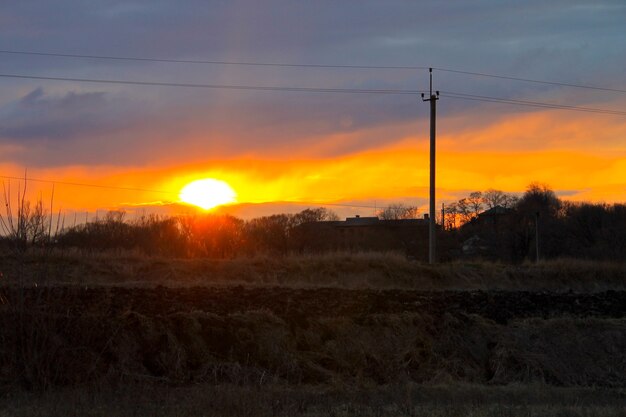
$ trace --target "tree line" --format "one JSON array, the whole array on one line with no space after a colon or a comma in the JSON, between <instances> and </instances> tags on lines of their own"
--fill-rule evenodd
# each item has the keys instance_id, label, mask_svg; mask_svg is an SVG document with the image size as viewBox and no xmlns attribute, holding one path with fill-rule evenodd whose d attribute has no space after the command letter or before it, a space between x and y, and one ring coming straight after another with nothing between
<instances>
[{"instance_id":1,"label":"tree line","mask_svg":"<svg viewBox=\"0 0 626 417\"><path fill-rule=\"evenodd\" d=\"M532 183L520 197L493 190L475 192L451 205L444 212L443 228L457 250L447 255L451 258L471 256L516 263L526 260L536 260L538 255L540 259L571 258L623 261L626 254L626 205L621 203L614 204L565 201L557 197L554 191L544 184ZM469 255L461 249L468 240L473 240L474 248L470 247Z\"/></svg>"},{"instance_id":2,"label":"tree line","mask_svg":"<svg viewBox=\"0 0 626 417\"><path fill-rule=\"evenodd\" d=\"M324 208L305 209L297 214L279 214L256 218L246 221L228 214L212 214L177 216L148 215L132 220L126 220L124 211L110 211L101 219L64 230L55 237L51 243L57 247L71 247L97 251L117 249L137 250L148 255L183 257L229 258L264 253L288 253L301 246L300 225L338 219L335 213Z\"/></svg>"},{"instance_id":3,"label":"tree line","mask_svg":"<svg viewBox=\"0 0 626 417\"><path fill-rule=\"evenodd\" d=\"M34 204L22 200L15 213L8 210L0 219L3 232L0 242L4 247L22 251L32 247L78 248L85 251L121 250L136 250L152 256L229 258L263 253L283 254L330 250L345 246L333 244L344 237L325 221L340 220L333 211L323 208L307 209L295 214L279 214L246 220L225 214L212 214L181 216L165 216L151 215L129 220L123 211L111 211L99 220L67 228L60 226L60 212L57 216L47 213L41 201ZM447 204L438 219L441 260L479 258L516 263L530 260L566 257L622 261L626 252L626 204L581 203L561 200L547 185L532 183L520 197L494 189L473 192L457 201ZM377 230L370 230L359 241L376 241L377 245L369 245L368 249L375 248L421 247L415 240L423 239L425 235L413 238L405 233L376 238ZM395 204L378 211L377 216L383 220L415 219L419 217L418 207ZM394 236L402 236L402 245L394 245ZM347 248L360 251L359 243ZM53 216L57 223L53 229Z\"/></svg>"}]
</instances>

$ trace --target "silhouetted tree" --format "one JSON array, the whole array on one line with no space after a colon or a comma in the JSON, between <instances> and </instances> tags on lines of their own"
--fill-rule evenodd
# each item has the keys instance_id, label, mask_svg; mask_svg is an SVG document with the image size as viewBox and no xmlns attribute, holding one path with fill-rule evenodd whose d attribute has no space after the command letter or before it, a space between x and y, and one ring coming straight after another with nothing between
<instances>
[{"instance_id":1,"label":"silhouetted tree","mask_svg":"<svg viewBox=\"0 0 626 417\"><path fill-rule=\"evenodd\" d=\"M465 224L470 222L474 218L470 203L467 198L461 198L456 204L457 212L460 218L461 224Z\"/></svg>"},{"instance_id":2,"label":"silhouetted tree","mask_svg":"<svg viewBox=\"0 0 626 417\"><path fill-rule=\"evenodd\" d=\"M561 202L553 190L552 190L545 184L534 182L532 182L516 205L518 211L523 214L534 215L539 212L540 217L549 217L553 218L557 216L561 207Z\"/></svg>"},{"instance_id":3,"label":"silhouetted tree","mask_svg":"<svg viewBox=\"0 0 626 417\"><path fill-rule=\"evenodd\" d=\"M253 253L260 252L266 252L285 253L289 251L290 216L286 214L279 214L252 219L245 224L245 232L248 239L248 251Z\"/></svg>"},{"instance_id":4,"label":"silhouetted tree","mask_svg":"<svg viewBox=\"0 0 626 417\"><path fill-rule=\"evenodd\" d=\"M487 209L491 209L495 207L500 206L505 207L507 203L507 195L503 191L499 190L491 189L487 189L482 195L482 201Z\"/></svg>"},{"instance_id":5,"label":"silhouetted tree","mask_svg":"<svg viewBox=\"0 0 626 417\"><path fill-rule=\"evenodd\" d=\"M316 208L314 209L306 209L299 213L293 215L291 219L292 227L295 227L302 224L310 222L331 221L338 220L339 218L336 213L332 211L325 208Z\"/></svg>"},{"instance_id":6,"label":"silhouetted tree","mask_svg":"<svg viewBox=\"0 0 626 417\"><path fill-rule=\"evenodd\" d=\"M563 256L570 256L579 258L598 259L623 260L626 253L626 207L623 203L614 205L564 202L562 209L565 234L563 241Z\"/></svg>"},{"instance_id":7,"label":"silhouetted tree","mask_svg":"<svg viewBox=\"0 0 626 417\"><path fill-rule=\"evenodd\" d=\"M467 200L471 211L474 218L478 216L483 209L483 202L482 191L471 192Z\"/></svg>"},{"instance_id":8,"label":"silhouetted tree","mask_svg":"<svg viewBox=\"0 0 626 417\"><path fill-rule=\"evenodd\" d=\"M292 252L315 252L340 249L347 250L366 247L371 250L405 249L412 253L420 253L416 248L427 240L426 234L416 240L416 230L400 229L360 230L358 244L354 239L347 244L343 233L332 220L337 220L337 215L328 209L314 208L295 214L280 214L245 221L232 216L213 214L171 217L143 216L133 221L127 221L123 211L110 211L97 221L62 230L54 242L46 240L46 244L96 251L110 249L135 249L150 255L181 257L201 257L224 258L247 254L263 253L286 254ZM442 235L442 256L449 257L459 256L462 243L471 238L479 237L481 250L474 255L487 259L517 262L535 258L536 221L539 220L541 258L570 257L624 261L626 253L626 204L597 204L564 202L546 185L532 183L516 205L506 210L478 216L478 198L482 199L482 206L491 208L514 201L511 196L496 190L488 190L481 194L477 192L446 207L444 218L445 231ZM37 244L37 236L46 235L41 218L44 209L35 207L32 212L24 205L24 217L33 218L32 230L25 225L22 229L28 238L24 243L26 248ZM392 220L415 217L414 208L397 205L383 217ZM10 236L4 238L5 245Z\"/></svg>"},{"instance_id":9,"label":"silhouetted tree","mask_svg":"<svg viewBox=\"0 0 626 417\"><path fill-rule=\"evenodd\" d=\"M458 207L457 203L452 203L445 206L444 211L444 222L443 222L445 230L453 230L457 228L457 220L459 216Z\"/></svg>"},{"instance_id":10,"label":"silhouetted tree","mask_svg":"<svg viewBox=\"0 0 626 417\"><path fill-rule=\"evenodd\" d=\"M550 258L558 255L563 238L562 224L558 221L558 217L562 204L554 191L544 184L534 182L530 184L525 192L516 205L517 225L514 229L516 233L516 257L523 257L534 260L536 256L535 249L537 239L539 239L540 253L540 258ZM536 230L540 230L537 236Z\"/></svg>"},{"instance_id":11,"label":"silhouetted tree","mask_svg":"<svg viewBox=\"0 0 626 417\"><path fill-rule=\"evenodd\" d=\"M331 249L336 246L336 231L329 223L340 220L338 215L332 211L324 208L317 208L315 209L307 209L301 212L291 216L289 235L289 250L302 253L307 251L318 252Z\"/></svg>"},{"instance_id":12,"label":"silhouetted tree","mask_svg":"<svg viewBox=\"0 0 626 417\"><path fill-rule=\"evenodd\" d=\"M399 203L400 204L392 204L385 208L378 211L377 215L381 220L386 220L416 219L419 215L419 209L415 206L407 206L403 204Z\"/></svg>"}]
</instances>

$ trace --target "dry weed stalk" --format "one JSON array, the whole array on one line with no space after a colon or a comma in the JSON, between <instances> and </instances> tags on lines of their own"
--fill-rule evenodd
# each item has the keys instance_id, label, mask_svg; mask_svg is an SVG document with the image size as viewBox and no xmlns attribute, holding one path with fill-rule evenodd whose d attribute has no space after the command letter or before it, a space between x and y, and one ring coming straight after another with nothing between
<instances>
[{"instance_id":1,"label":"dry weed stalk","mask_svg":"<svg viewBox=\"0 0 626 417\"><path fill-rule=\"evenodd\" d=\"M46 389L59 378L56 362L59 342L58 335L65 327L59 319L45 311L46 306L61 305L61 300L54 300L46 296L44 287L28 292L26 279L27 271L26 266L29 248L41 247L47 256L52 248L51 242L59 235L61 212L59 211L56 228L53 228L54 186L50 200L50 213L45 210L42 193L34 203L27 199L27 178L25 173L23 183L19 182L16 199L13 199L11 183L2 183L4 204L4 212L0 211L0 232L8 250L15 260L17 266L14 270L10 281L17 286L12 289L5 287L5 294L0 293L0 308L6 319L0 339L0 343L12 347L8 356L1 351L10 366L16 369L21 383L30 388ZM49 265L45 262L39 262L36 267L41 269L36 275L41 279L46 277ZM27 296L31 299L27 304Z\"/></svg>"},{"instance_id":2,"label":"dry weed stalk","mask_svg":"<svg viewBox=\"0 0 626 417\"><path fill-rule=\"evenodd\" d=\"M44 207L42 195L33 203L26 199L27 187L27 180L25 175L23 184L19 183L16 200L17 206L15 208L12 197L11 183L3 184L4 213L0 212L0 230L10 244L12 251L23 254L30 246L47 246L58 235L60 226L61 212L59 211L56 227L53 234L53 220L54 188L53 186L50 202L50 213Z\"/></svg>"}]
</instances>

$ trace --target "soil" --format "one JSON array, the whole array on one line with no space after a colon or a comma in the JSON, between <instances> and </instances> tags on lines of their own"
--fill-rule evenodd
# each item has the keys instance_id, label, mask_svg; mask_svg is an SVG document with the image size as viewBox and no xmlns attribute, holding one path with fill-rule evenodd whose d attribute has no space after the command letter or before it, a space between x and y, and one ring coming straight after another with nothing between
<instances>
[{"instance_id":1,"label":"soil","mask_svg":"<svg viewBox=\"0 0 626 417\"><path fill-rule=\"evenodd\" d=\"M99 378L147 378L179 383L203 382L253 384L268 380L313 384L341 381L358 381L379 384L408 380L419 382L459 381L486 384L503 384L538 381L559 386L626 386L626 291L609 291L590 294L512 291L437 291L268 288L235 286L231 287L151 288L86 287L3 288L0 305L0 385L18 382L26 386L71 385Z\"/></svg>"},{"instance_id":2,"label":"soil","mask_svg":"<svg viewBox=\"0 0 626 417\"><path fill-rule=\"evenodd\" d=\"M156 316L196 311L202 311L222 315L259 310L266 310L287 321L297 316L310 317L357 317L374 314L427 313L433 315L441 315L446 312L452 313L474 314L504 325L510 320L531 317L550 318L566 316L575 317L607 317L618 318L626 316L626 291L609 291L590 294L516 291L421 291L399 290L354 290L330 288L314 289L230 287L213 288L209 287L169 288L161 286L154 288L97 287L93 288L65 287L35 288L24 290L3 289L8 304L15 304L22 293L27 308L59 309L69 314L87 314L113 316L125 311L133 311L143 315ZM58 300L63 302L42 303L41 300Z\"/></svg>"}]
</instances>

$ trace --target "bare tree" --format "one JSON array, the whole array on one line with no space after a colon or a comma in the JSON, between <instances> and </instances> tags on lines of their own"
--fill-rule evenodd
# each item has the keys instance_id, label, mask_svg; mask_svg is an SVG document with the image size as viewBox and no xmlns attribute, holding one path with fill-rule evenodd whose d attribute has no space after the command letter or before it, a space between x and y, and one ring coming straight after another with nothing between
<instances>
[{"instance_id":1,"label":"bare tree","mask_svg":"<svg viewBox=\"0 0 626 417\"><path fill-rule=\"evenodd\" d=\"M527 188L524 194L517 204L519 210L524 213L531 214L541 213L542 217L549 216L554 217L558 215L562 203L553 190L548 185L536 182L532 182Z\"/></svg>"},{"instance_id":2,"label":"bare tree","mask_svg":"<svg viewBox=\"0 0 626 417\"><path fill-rule=\"evenodd\" d=\"M459 215L457 203L452 203L445 206L444 213L444 222L443 220L444 229L449 230L456 229L457 225L457 219Z\"/></svg>"},{"instance_id":3,"label":"bare tree","mask_svg":"<svg viewBox=\"0 0 626 417\"><path fill-rule=\"evenodd\" d=\"M487 209L491 209L495 207L499 206L507 208L511 208L516 205L519 200L519 198L513 195L508 194L500 190L489 189L483 193L482 198L483 202Z\"/></svg>"},{"instance_id":4,"label":"bare tree","mask_svg":"<svg viewBox=\"0 0 626 417\"><path fill-rule=\"evenodd\" d=\"M473 217L471 209L470 204L467 198L463 198L456 203L457 211L457 212L460 217L461 224L462 223L466 223L472 220Z\"/></svg>"},{"instance_id":5,"label":"bare tree","mask_svg":"<svg viewBox=\"0 0 626 417\"><path fill-rule=\"evenodd\" d=\"M506 208L514 208L518 203L520 199L516 196L512 195L506 195L503 203L502 206Z\"/></svg>"},{"instance_id":6,"label":"bare tree","mask_svg":"<svg viewBox=\"0 0 626 417\"><path fill-rule=\"evenodd\" d=\"M472 192L468 197L460 199L456 204L456 210L462 224L469 222L478 216L481 211L483 207L482 202L482 193L478 191L476 192Z\"/></svg>"},{"instance_id":7,"label":"bare tree","mask_svg":"<svg viewBox=\"0 0 626 417\"><path fill-rule=\"evenodd\" d=\"M507 195L503 191L499 190L492 189L488 189L483 193L482 198L483 203L486 205L487 209L491 209L498 206L504 206L507 199Z\"/></svg>"},{"instance_id":8,"label":"bare tree","mask_svg":"<svg viewBox=\"0 0 626 417\"><path fill-rule=\"evenodd\" d=\"M324 208L316 208L314 209L306 209L292 216L291 217L291 226L294 227L305 223L325 221L340 220L337 214L331 210Z\"/></svg>"},{"instance_id":9,"label":"bare tree","mask_svg":"<svg viewBox=\"0 0 626 417\"><path fill-rule=\"evenodd\" d=\"M470 193L468 199L469 206L472 213L472 217L477 217L483 209L483 199L482 192L478 191Z\"/></svg>"},{"instance_id":10,"label":"bare tree","mask_svg":"<svg viewBox=\"0 0 626 417\"><path fill-rule=\"evenodd\" d=\"M417 218L419 214L419 209L415 206L406 206L400 203L398 204L392 204L385 208L377 212L378 217L383 220L392 220L413 219Z\"/></svg>"}]
</instances>

